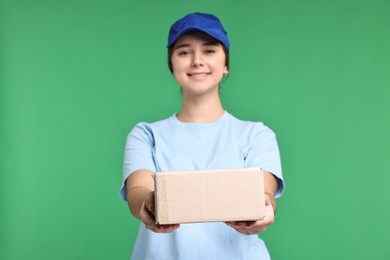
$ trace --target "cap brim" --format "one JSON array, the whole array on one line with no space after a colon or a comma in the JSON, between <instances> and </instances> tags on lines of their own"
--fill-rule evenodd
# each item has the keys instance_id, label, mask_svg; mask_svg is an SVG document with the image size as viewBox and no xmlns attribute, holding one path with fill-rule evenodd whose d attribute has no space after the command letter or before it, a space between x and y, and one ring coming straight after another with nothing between
<instances>
[{"instance_id":1,"label":"cap brim","mask_svg":"<svg viewBox=\"0 0 390 260\"><path fill-rule=\"evenodd\" d=\"M171 41L167 47L169 48L181 37L185 35L195 31L199 31L209 35L215 39L221 42L223 42L214 35L213 34L212 32L204 30L205 29L201 28L194 26L195 27L190 27L183 30L179 33L177 34L175 38L171 39Z\"/></svg>"}]
</instances>

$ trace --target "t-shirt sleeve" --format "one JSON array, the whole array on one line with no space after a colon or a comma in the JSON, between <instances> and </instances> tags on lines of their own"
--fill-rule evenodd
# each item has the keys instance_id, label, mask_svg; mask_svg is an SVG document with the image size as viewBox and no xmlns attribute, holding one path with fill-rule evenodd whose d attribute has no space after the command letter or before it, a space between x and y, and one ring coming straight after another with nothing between
<instances>
[{"instance_id":1,"label":"t-shirt sleeve","mask_svg":"<svg viewBox=\"0 0 390 260\"><path fill-rule=\"evenodd\" d=\"M276 192L275 197L280 197L284 190L284 180L283 180L281 163L279 149L277 142L276 137L273 131L269 128L261 123L257 123L254 128L250 147L247 155L245 159L245 163L247 167L256 167L260 166L264 170L273 174L277 178L278 182L278 188Z\"/></svg>"},{"instance_id":2,"label":"t-shirt sleeve","mask_svg":"<svg viewBox=\"0 0 390 260\"><path fill-rule=\"evenodd\" d=\"M120 195L122 199L126 200L127 194L125 183L129 175L135 171L142 169L146 169L155 172L155 164L153 158L153 153L154 141L153 134L151 128L147 124L143 123L138 123L127 136L124 155L123 170L123 179L122 184L120 190Z\"/></svg>"}]
</instances>

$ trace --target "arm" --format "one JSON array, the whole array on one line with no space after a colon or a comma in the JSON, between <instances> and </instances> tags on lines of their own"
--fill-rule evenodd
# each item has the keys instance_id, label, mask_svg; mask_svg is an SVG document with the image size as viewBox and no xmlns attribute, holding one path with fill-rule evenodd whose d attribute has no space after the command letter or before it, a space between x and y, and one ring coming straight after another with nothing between
<instances>
[{"instance_id":1,"label":"arm","mask_svg":"<svg viewBox=\"0 0 390 260\"><path fill-rule=\"evenodd\" d=\"M179 227L179 225L159 225L155 223L154 206L154 197L153 193L154 189L154 182L152 176L152 172L148 170L137 170L131 174L128 178L126 182L127 196L127 200L129 208L132 214L143 222L147 228L155 232L160 233L168 233L173 231Z\"/></svg>"},{"instance_id":2,"label":"arm","mask_svg":"<svg viewBox=\"0 0 390 260\"><path fill-rule=\"evenodd\" d=\"M274 195L277 189L277 181L275 176L265 171L264 170L265 202L265 217L263 220L253 221L240 221L226 222L226 224L230 226L240 233L249 235L258 234L258 233L266 230L274 221L274 214L276 210L276 202L274 198Z\"/></svg>"},{"instance_id":3,"label":"arm","mask_svg":"<svg viewBox=\"0 0 390 260\"><path fill-rule=\"evenodd\" d=\"M268 172L264 171L264 185L266 198L268 197L272 205L274 213L276 212L276 201L274 197L278 187L278 183L276 177Z\"/></svg>"}]
</instances>

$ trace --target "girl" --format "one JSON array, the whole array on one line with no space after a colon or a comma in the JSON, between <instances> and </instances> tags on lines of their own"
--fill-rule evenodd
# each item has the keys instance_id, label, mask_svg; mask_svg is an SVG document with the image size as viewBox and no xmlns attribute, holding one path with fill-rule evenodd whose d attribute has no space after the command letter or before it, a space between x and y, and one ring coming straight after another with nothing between
<instances>
[{"instance_id":1,"label":"girl","mask_svg":"<svg viewBox=\"0 0 390 260\"><path fill-rule=\"evenodd\" d=\"M239 120L224 110L220 100L219 87L222 78L229 73L229 42L227 34L218 18L210 14L192 13L175 22L170 29L168 40L168 65L182 92L183 103L180 112L164 120L152 123L138 123L128 136L125 151L123 184L121 190L122 199L127 200L131 213L145 224L140 227L133 253L131 259L157 259L161 260L192 259L269 259L269 254L262 240L258 238L258 233L264 231L273 223L276 204L274 197L280 196L284 187L278 147L274 133L262 123ZM155 225L153 192L154 185L151 172L187 170L203 170L242 167L259 167L264 169L266 217L260 221L240 221L221 223L204 223L165 225Z\"/></svg>"}]
</instances>

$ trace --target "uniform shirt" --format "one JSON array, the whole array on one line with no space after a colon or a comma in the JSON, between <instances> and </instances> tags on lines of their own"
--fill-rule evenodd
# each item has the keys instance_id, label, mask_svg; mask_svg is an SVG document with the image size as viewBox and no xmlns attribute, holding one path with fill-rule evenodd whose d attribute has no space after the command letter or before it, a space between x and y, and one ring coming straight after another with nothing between
<instances>
[{"instance_id":1,"label":"uniform shirt","mask_svg":"<svg viewBox=\"0 0 390 260\"><path fill-rule=\"evenodd\" d=\"M262 123L239 120L226 111L219 119L210 123L186 123L179 121L175 115L164 120L153 123L138 123L128 135L125 150L123 180L121 191L121 198L126 199L125 181L132 172L142 169L147 169L153 172L192 170L203 170L250 167L259 167L275 175L278 181L278 189L275 196L278 197L282 194L284 187L278 146L273 131ZM140 226L132 257L137 260L146 259L170 260L213 259L235 260L240 259L269 259L268 252L262 240L256 235L244 235L223 223L217 222L213 223L205 223L183 224L176 230L169 234L158 234L146 229L144 225Z\"/></svg>"}]
</instances>

